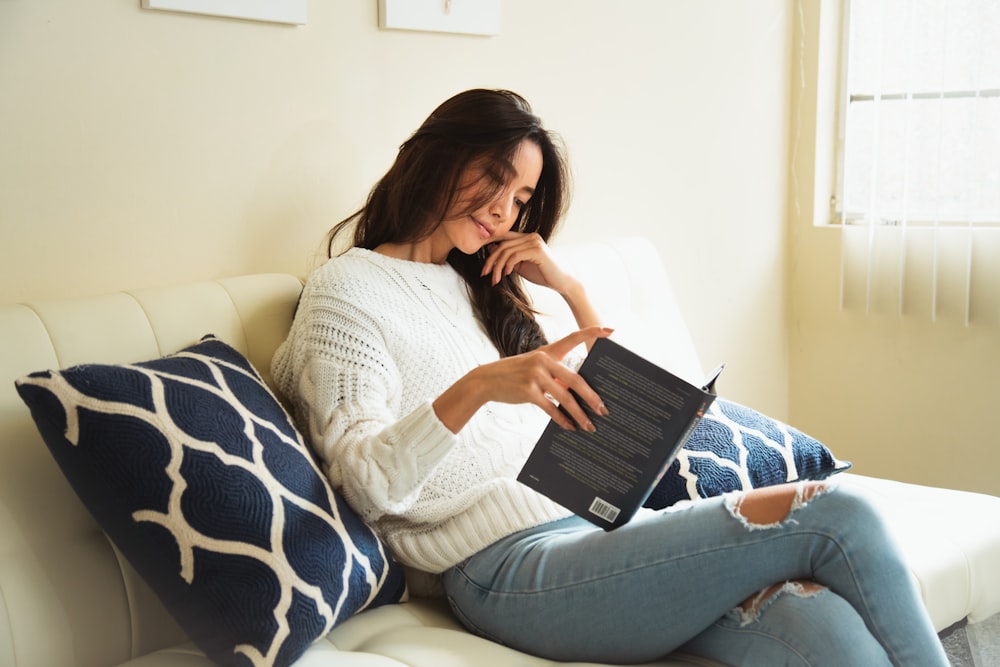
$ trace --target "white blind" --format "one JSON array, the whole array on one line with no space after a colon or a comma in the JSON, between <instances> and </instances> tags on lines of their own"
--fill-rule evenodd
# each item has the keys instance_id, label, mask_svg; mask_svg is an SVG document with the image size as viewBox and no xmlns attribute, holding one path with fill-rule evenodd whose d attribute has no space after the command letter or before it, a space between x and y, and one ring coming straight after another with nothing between
<instances>
[{"instance_id":1,"label":"white blind","mask_svg":"<svg viewBox=\"0 0 1000 667\"><path fill-rule=\"evenodd\" d=\"M842 262L842 296L846 304L862 301L867 312L893 294L900 315L909 312L917 295L926 295L930 317L953 311L970 323L979 244L984 236L1000 233L1000 0L846 0L841 144L835 212L844 234Z\"/></svg>"}]
</instances>

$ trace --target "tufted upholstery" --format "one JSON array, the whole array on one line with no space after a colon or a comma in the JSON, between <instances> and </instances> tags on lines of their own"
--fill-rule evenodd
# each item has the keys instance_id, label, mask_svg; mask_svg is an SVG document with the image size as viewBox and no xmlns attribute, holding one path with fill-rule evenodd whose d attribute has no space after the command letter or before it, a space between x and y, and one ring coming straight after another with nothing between
<instances>
[{"instance_id":1,"label":"tufted upholstery","mask_svg":"<svg viewBox=\"0 0 1000 667\"><path fill-rule=\"evenodd\" d=\"M301 284L293 276L263 275L164 289L155 289L76 300L0 307L0 378L0 550L0 665L15 667L109 666L185 639L183 635L152 594L121 559L81 505L41 441L15 391L12 380L31 371L90 362L124 362L154 358L197 341L203 333L212 332L232 343L265 373L271 353L285 335Z\"/></svg>"},{"instance_id":2,"label":"tufted upholstery","mask_svg":"<svg viewBox=\"0 0 1000 667\"><path fill-rule=\"evenodd\" d=\"M59 472L14 389L13 379L33 371L90 362L111 363L151 359L190 344L212 332L245 354L268 380L269 358L288 330L301 284L295 276L267 274L62 301L0 305L0 667L206 667L210 664L186 639L158 601L98 529ZM844 482L866 487L886 512L903 545L939 630L967 618L974 623L1000 612L1000 498L847 475ZM411 602L367 611L343 624L309 650L296 667L362 666L479 667L508 666L540 667L552 664L473 637L460 628L441 600L421 597L419 589ZM686 376L700 380L701 367L656 251L647 241L632 238L558 249L565 262L587 282L603 314L617 328L617 338ZM551 332L569 330L564 305L541 293L537 303ZM674 656L657 665L704 664Z\"/></svg>"}]
</instances>

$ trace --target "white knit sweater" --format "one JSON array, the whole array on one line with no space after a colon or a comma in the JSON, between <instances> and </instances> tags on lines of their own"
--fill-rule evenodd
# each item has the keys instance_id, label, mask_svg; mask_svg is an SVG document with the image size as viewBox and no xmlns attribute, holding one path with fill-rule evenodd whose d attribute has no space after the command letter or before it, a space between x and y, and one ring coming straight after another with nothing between
<instances>
[{"instance_id":1,"label":"white knit sweater","mask_svg":"<svg viewBox=\"0 0 1000 667\"><path fill-rule=\"evenodd\" d=\"M290 334L274 355L271 372L278 387L294 406L295 416L320 457L330 480L353 508L381 535L401 563L432 573L441 572L510 533L568 515L568 511L516 481L516 475L549 418L536 406L489 403L455 436L440 422L430 403L475 365L497 360L499 354L475 318L464 281L450 266L394 259L357 247L321 266L308 278Z\"/></svg>"}]
</instances>

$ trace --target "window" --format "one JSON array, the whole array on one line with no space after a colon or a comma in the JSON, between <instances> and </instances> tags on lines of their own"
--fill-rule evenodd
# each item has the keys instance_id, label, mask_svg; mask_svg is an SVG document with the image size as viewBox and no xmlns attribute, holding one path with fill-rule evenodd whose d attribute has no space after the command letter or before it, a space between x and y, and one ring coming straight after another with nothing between
<instances>
[{"instance_id":1,"label":"window","mask_svg":"<svg viewBox=\"0 0 1000 667\"><path fill-rule=\"evenodd\" d=\"M1000 0L844 0L843 102L839 142L840 148L833 222L868 225L961 226L1000 226Z\"/></svg>"}]
</instances>

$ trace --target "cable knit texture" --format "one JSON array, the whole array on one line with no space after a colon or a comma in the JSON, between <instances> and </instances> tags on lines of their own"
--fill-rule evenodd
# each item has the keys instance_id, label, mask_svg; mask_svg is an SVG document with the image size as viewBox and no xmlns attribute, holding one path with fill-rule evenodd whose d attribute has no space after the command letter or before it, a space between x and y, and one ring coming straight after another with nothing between
<instances>
[{"instance_id":1,"label":"cable knit texture","mask_svg":"<svg viewBox=\"0 0 1000 667\"><path fill-rule=\"evenodd\" d=\"M431 402L470 369L498 359L499 354L476 319L463 279L449 266L394 259L356 247L324 264L308 278L289 337L275 353L271 369L277 386L292 404L295 415L319 456L332 483L359 514L379 533L403 564L437 574L510 533L569 515L568 511L516 481L515 477L549 418L536 406L489 403L455 436L434 413Z\"/></svg>"}]
</instances>

